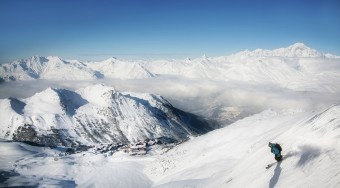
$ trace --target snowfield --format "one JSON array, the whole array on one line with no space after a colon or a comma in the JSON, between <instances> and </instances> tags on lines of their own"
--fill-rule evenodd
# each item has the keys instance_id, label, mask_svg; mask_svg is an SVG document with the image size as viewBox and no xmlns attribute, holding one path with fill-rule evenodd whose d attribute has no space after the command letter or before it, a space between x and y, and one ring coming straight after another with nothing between
<instances>
[{"instance_id":1,"label":"snowfield","mask_svg":"<svg viewBox=\"0 0 340 188\"><path fill-rule=\"evenodd\" d=\"M67 156L57 156L61 152L56 149L52 149L29 146L23 143L7 142L1 142L1 169L12 176L1 183L5 186L20 186L24 185L56 187L188 187L338 187L340 183L340 162L339 158L340 150L340 106L338 105L324 111L311 113L279 112L267 110L255 115L238 121L224 128L218 129L200 137L196 137L168 151L153 147L153 152L145 156L131 156L121 151L112 155L104 154L95 154L89 151ZM276 163L267 145L269 141L281 143L283 150L283 154L288 157L280 163ZM266 165L271 163L275 163L270 169L265 169Z\"/></svg>"},{"instance_id":2,"label":"snowfield","mask_svg":"<svg viewBox=\"0 0 340 188\"><path fill-rule=\"evenodd\" d=\"M336 106L318 114L306 113L280 113L269 110L245 119L239 121L225 128L217 130L190 141L172 150L163 156L156 166L166 166L163 172L154 173L148 170L156 180L156 187L204 187L308 187L336 187L340 184L339 169L340 161L338 157L340 149L339 141L340 131L339 120L340 107ZM268 141L277 142L283 146L283 154L288 156L285 160L276 164L268 170L264 169L266 165L275 162L268 146ZM327 128L323 127L327 124Z\"/></svg>"},{"instance_id":3,"label":"snowfield","mask_svg":"<svg viewBox=\"0 0 340 188\"><path fill-rule=\"evenodd\" d=\"M75 60L64 60L58 57L35 57L0 65L0 187L118 187L131 188L210 187L214 188L227 187L267 187L271 188L302 187L340 187L340 56L319 52L301 43L297 43L287 47L272 50L258 49L252 51L248 50L227 56L217 57L204 56L192 59L176 60L129 61L112 58L99 62L82 62ZM282 146L285 159L278 164L268 146L269 142L277 142ZM133 144L144 140L150 140L146 143ZM33 144L52 146L50 147L38 147ZM273 165L268 169L264 168L268 165Z\"/></svg>"}]
</instances>

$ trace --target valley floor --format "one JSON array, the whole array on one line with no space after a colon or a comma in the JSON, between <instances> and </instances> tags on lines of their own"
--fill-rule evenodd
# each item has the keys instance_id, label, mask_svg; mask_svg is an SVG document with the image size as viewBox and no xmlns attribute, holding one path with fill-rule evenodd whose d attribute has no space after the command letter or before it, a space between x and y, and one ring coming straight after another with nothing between
<instances>
[{"instance_id":1,"label":"valley floor","mask_svg":"<svg viewBox=\"0 0 340 188\"><path fill-rule=\"evenodd\" d=\"M267 110L261 113L238 121L224 128L218 129L204 135L193 138L186 142L177 146L166 152L159 148L155 148L148 154L144 156L131 156L121 151L112 155L104 154L95 154L90 151L60 157L58 150L29 146L25 144L5 141L0 142L0 187L13 186L74 187L124 187L128 188L145 187L271 187L340 187L340 106L334 106L322 112L299 113L295 112L278 112ZM268 142L276 142L280 143L287 158L280 163L275 163L270 169L264 169L267 165L275 162L274 157L268 146Z\"/></svg>"}]
</instances>

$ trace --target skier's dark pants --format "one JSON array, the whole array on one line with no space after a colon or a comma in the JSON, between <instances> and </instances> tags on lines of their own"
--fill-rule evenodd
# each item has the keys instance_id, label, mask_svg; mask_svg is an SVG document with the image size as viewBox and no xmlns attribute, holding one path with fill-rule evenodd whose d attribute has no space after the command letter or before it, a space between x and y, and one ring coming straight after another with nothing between
<instances>
[{"instance_id":1,"label":"skier's dark pants","mask_svg":"<svg viewBox=\"0 0 340 188\"><path fill-rule=\"evenodd\" d=\"M275 155L275 160L279 162L280 161L282 160L282 155L278 154L280 155Z\"/></svg>"}]
</instances>

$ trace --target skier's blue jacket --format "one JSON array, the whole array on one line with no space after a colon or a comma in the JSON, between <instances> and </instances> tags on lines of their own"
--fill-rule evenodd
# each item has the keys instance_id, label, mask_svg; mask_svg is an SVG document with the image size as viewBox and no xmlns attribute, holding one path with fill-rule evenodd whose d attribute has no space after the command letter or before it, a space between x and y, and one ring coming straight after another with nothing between
<instances>
[{"instance_id":1,"label":"skier's blue jacket","mask_svg":"<svg viewBox=\"0 0 340 188\"><path fill-rule=\"evenodd\" d=\"M276 155L275 156L279 157L281 155L281 151L279 149L276 145L277 144L270 144L271 150L272 153Z\"/></svg>"}]
</instances>

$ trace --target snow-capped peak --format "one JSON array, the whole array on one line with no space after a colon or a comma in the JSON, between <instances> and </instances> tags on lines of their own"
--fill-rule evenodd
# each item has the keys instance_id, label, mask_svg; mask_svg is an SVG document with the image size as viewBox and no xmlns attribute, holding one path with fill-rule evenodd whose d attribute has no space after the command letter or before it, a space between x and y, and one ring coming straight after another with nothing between
<instances>
[{"instance_id":1,"label":"snow-capped peak","mask_svg":"<svg viewBox=\"0 0 340 188\"><path fill-rule=\"evenodd\" d=\"M298 42L296 43L295 43L289 46L288 48L304 48L311 49L303 43L302 42Z\"/></svg>"},{"instance_id":2,"label":"snow-capped peak","mask_svg":"<svg viewBox=\"0 0 340 188\"><path fill-rule=\"evenodd\" d=\"M186 58L185 58L184 62L191 62L192 60L192 59L188 57Z\"/></svg>"},{"instance_id":3,"label":"snow-capped peak","mask_svg":"<svg viewBox=\"0 0 340 188\"><path fill-rule=\"evenodd\" d=\"M98 84L96 85L88 86L88 87L78 90L78 92L83 98L92 103L101 106L108 106L110 103L111 98L106 96L111 93L115 93L116 91L113 87L109 87L102 84Z\"/></svg>"},{"instance_id":4,"label":"snow-capped peak","mask_svg":"<svg viewBox=\"0 0 340 188\"><path fill-rule=\"evenodd\" d=\"M116 57L111 57L107 59L102 62L110 63L114 62L118 60Z\"/></svg>"},{"instance_id":5,"label":"snow-capped peak","mask_svg":"<svg viewBox=\"0 0 340 188\"><path fill-rule=\"evenodd\" d=\"M156 76L148 70L144 66L137 62L129 61L122 61L114 57L112 57L108 59L100 62L88 63L87 66L93 70L100 72L104 77L108 78L129 79L140 79L154 77Z\"/></svg>"},{"instance_id":6,"label":"snow-capped peak","mask_svg":"<svg viewBox=\"0 0 340 188\"><path fill-rule=\"evenodd\" d=\"M29 115L40 114L54 114L63 113L63 109L60 105L60 98L57 92L57 89L51 88L49 88L41 92L37 93L31 97L27 99L26 98L26 102L25 113Z\"/></svg>"},{"instance_id":7,"label":"snow-capped peak","mask_svg":"<svg viewBox=\"0 0 340 188\"><path fill-rule=\"evenodd\" d=\"M276 56L280 56L295 57L322 57L323 55L323 54L314 49L312 49L304 44L302 43L296 43L292 45L291 45L286 48L283 48L277 49L273 51Z\"/></svg>"},{"instance_id":8,"label":"snow-capped peak","mask_svg":"<svg viewBox=\"0 0 340 188\"><path fill-rule=\"evenodd\" d=\"M49 56L45 59L48 59L50 61L54 61L63 62L64 60L57 56Z\"/></svg>"},{"instance_id":9,"label":"snow-capped peak","mask_svg":"<svg viewBox=\"0 0 340 188\"><path fill-rule=\"evenodd\" d=\"M0 77L7 81L12 80L23 80L42 79L65 80L78 80L89 79L100 78L100 74L89 68L84 64L77 61L66 61L56 56L40 57L42 56L33 56L30 58L24 59L7 64L0 65Z\"/></svg>"},{"instance_id":10,"label":"snow-capped peak","mask_svg":"<svg viewBox=\"0 0 340 188\"><path fill-rule=\"evenodd\" d=\"M117 91L112 87L99 84L91 86L81 89L76 92L64 89L54 88L49 88L28 98L20 100L16 99L10 99L0 100L0 118L0 138L11 138L15 134L19 141L30 141L38 144L59 145L69 145L68 143L64 143L64 139L73 142L94 143L133 142L147 138L151 138L166 137L180 140L186 138L190 135L194 135L206 132L212 130L212 124L194 115L187 113L175 108L164 99L159 96L148 94L127 92L121 93ZM29 136L25 132L28 128L35 133ZM57 137L52 136L56 134L61 134Z\"/></svg>"},{"instance_id":11,"label":"snow-capped peak","mask_svg":"<svg viewBox=\"0 0 340 188\"><path fill-rule=\"evenodd\" d=\"M40 62L47 62L48 61L47 58L40 56L32 56L31 58L27 59L28 61L33 62L37 62L35 63ZM24 61L26 60L21 60Z\"/></svg>"},{"instance_id":12,"label":"snow-capped peak","mask_svg":"<svg viewBox=\"0 0 340 188\"><path fill-rule=\"evenodd\" d=\"M253 57L251 56L260 57L315 57L324 57L324 55L316 50L311 48L307 46L303 43L296 43L294 44L289 46L285 48L280 48L272 50L264 49L257 49L253 51L246 50L235 54L231 56L238 56Z\"/></svg>"}]
</instances>

